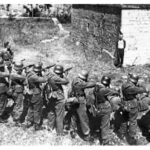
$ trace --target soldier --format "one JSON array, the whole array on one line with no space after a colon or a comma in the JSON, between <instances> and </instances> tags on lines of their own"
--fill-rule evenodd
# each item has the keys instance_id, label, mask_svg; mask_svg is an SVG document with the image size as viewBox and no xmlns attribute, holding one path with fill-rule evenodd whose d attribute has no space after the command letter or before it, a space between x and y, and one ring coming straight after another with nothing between
<instances>
[{"instance_id":1,"label":"soldier","mask_svg":"<svg viewBox=\"0 0 150 150\"><path fill-rule=\"evenodd\" d=\"M42 76L43 73L46 72L46 71L56 65L54 64L52 64L47 66L43 68L43 64L40 62L38 62L34 67L34 71L37 72L38 76Z\"/></svg>"},{"instance_id":2,"label":"soldier","mask_svg":"<svg viewBox=\"0 0 150 150\"><path fill-rule=\"evenodd\" d=\"M42 77L42 63L37 63L37 65L36 63L33 69L35 73L36 72L38 76Z\"/></svg>"},{"instance_id":3,"label":"soldier","mask_svg":"<svg viewBox=\"0 0 150 150\"><path fill-rule=\"evenodd\" d=\"M35 71L35 69L34 67L33 71L31 71L27 72L27 86L29 89L28 93L30 96L30 101L28 113L27 120L27 125L26 127L28 128L34 125L35 130L39 130L43 129L41 127L41 119L43 103L43 99L42 98L40 84L43 83L44 83L49 79L45 76L41 77L37 75L39 74Z\"/></svg>"},{"instance_id":4,"label":"soldier","mask_svg":"<svg viewBox=\"0 0 150 150\"><path fill-rule=\"evenodd\" d=\"M3 58L5 66L6 66L6 70L7 68L9 72L9 67L10 67L13 60L14 54L12 51L11 46L9 42L5 42L4 45L5 50L1 52L0 56Z\"/></svg>"},{"instance_id":5,"label":"soldier","mask_svg":"<svg viewBox=\"0 0 150 150\"><path fill-rule=\"evenodd\" d=\"M6 77L9 77L9 74L4 72L5 70L5 69L2 57L0 57L0 123L3 123L7 121L3 119L3 115L7 105L8 100L7 97L8 87L8 83L6 79Z\"/></svg>"},{"instance_id":6,"label":"soldier","mask_svg":"<svg viewBox=\"0 0 150 150\"><path fill-rule=\"evenodd\" d=\"M13 120L16 124L17 125L18 125L24 121L23 115L24 105L24 94L23 96L24 88L25 76L22 75L23 67L23 66L22 62L15 62L14 67L12 71L11 78L11 86L13 94L12 94L14 102L14 107L12 113Z\"/></svg>"},{"instance_id":7,"label":"soldier","mask_svg":"<svg viewBox=\"0 0 150 150\"><path fill-rule=\"evenodd\" d=\"M101 141L103 145L107 145L111 144L110 141L109 137L110 129L110 117L112 110L111 105L109 100L109 96L118 96L119 94L118 92L110 88L111 78L107 76L103 76L101 80L102 86L101 84L97 84L95 87L94 91L95 101L95 111L96 117L98 121L99 124L100 122L100 130L101 134L100 141Z\"/></svg>"},{"instance_id":8,"label":"soldier","mask_svg":"<svg viewBox=\"0 0 150 150\"><path fill-rule=\"evenodd\" d=\"M72 83L72 87L71 87L72 89L70 93L70 95L71 95L77 98L79 106L78 104L78 108L77 106L76 111L79 121L81 129L82 135L83 133L83 138L85 141L89 141L92 142L93 140L90 135L89 120L87 113L86 100L85 89L89 88L93 88L96 84L95 82L89 81L88 80L88 75L89 75L88 71L84 70L82 70L75 79L73 79Z\"/></svg>"},{"instance_id":9,"label":"soldier","mask_svg":"<svg viewBox=\"0 0 150 150\"><path fill-rule=\"evenodd\" d=\"M63 124L65 112L65 101L64 92L62 86L63 85L67 85L69 82L64 72L64 70L63 66L59 65L56 65L54 68L54 73L49 74L48 84L50 85L51 89L51 94L49 98L48 109L49 107L48 114L48 125L50 130L54 129L55 124L56 122L56 131L58 135L63 135Z\"/></svg>"},{"instance_id":10,"label":"soldier","mask_svg":"<svg viewBox=\"0 0 150 150\"><path fill-rule=\"evenodd\" d=\"M128 81L122 85L123 104L123 107L121 112L120 112L122 119L121 117L120 123L121 121L120 129L118 131L120 132L118 132L121 138L124 138L124 136L127 136L127 140L129 144L133 145L137 144L137 139L135 139L136 132L137 128L137 124L138 108L138 103L136 97L137 94L140 94L146 92L145 88L139 87L137 85L139 77L135 74L129 74L128 79ZM128 135L125 135L126 134Z\"/></svg>"}]
</instances>

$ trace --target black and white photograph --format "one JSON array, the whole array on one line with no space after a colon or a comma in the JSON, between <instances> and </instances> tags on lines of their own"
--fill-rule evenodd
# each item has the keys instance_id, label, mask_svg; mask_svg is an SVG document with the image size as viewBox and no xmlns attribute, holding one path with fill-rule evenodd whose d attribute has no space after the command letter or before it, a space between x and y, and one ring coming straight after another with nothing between
<instances>
[{"instance_id":1,"label":"black and white photograph","mask_svg":"<svg viewBox=\"0 0 150 150\"><path fill-rule=\"evenodd\" d=\"M133 4L93 3L81 4L75 3L69 4L45 3L29 4L25 2L22 4L1 3L0 6L0 146L35 146L39 145L58 146L150 146L150 4Z\"/></svg>"}]
</instances>

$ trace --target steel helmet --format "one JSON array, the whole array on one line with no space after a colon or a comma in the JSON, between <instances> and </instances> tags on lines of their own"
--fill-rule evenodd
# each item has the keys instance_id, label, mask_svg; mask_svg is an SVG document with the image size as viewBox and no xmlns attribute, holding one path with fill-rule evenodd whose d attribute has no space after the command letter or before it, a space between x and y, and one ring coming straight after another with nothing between
<instances>
[{"instance_id":1,"label":"steel helmet","mask_svg":"<svg viewBox=\"0 0 150 150\"><path fill-rule=\"evenodd\" d=\"M138 80L139 80L139 76L135 74L129 74L129 77L131 78L129 78L132 83L137 84Z\"/></svg>"},{"instance_id":2,"label":"steel helmet","mask_svg":"<svg viewBox=\"0 0 150 150\"><path fill-rule=\"evenodd\" d=\"M22 70L23 68L23 64L20 60L19 62L15 62L14 67L15 70Z\"/></svg>"},{"instance_id":3,"label":"steel helmet","mask_svg":"<svg viewBox=\"0 0 150 150\"><path fill-rule=\"evenodd\" d=\"M64 69L62 65L56 65L54 68L54 72L57 74L62 74L64 71Z\"/></svg>"},{"instance_id":4,"label":"steel helmet","mask_svg":"<svg viewBox=\"0 0 150 150\"><path fill-rule=\"evenodd\" d=\"M42 68L42 65L39 63L38 63L34 65L33 71L36 72L40 72Z\"/></svg>"},{"instance_id":5,"label":"steel helmet","mask_svg":"<svg viewBox=\"0 0 150 150\"><path fill-rule=\"evenodd\" d=\"M101 83L106 86L110 85L111 79L111 78L107 76L103 76L101 79Z\"/></svg>"},{"instance_id":6,"label":"steel helmet","mask_svg":"<svg viewBox=\"0 0 150 150\"><path fill-rule=\"evenodd\" d=\"M84 70L82 70L81 73L78 74L78 76L82 79L87 80L89 73L88 71Z\"/></svg>"}]
</instances>

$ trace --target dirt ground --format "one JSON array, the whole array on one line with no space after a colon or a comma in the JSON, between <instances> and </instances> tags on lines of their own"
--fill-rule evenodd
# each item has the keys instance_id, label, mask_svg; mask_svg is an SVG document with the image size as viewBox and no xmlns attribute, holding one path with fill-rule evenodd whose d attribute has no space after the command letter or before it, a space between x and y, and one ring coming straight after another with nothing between
<instances>
[{"instance_id":1,"label":"dirt ground","mask_svg":"<svg viewBox=\"0 0 150 150\"><path fill-rule=\"evenodd\" d=\"M24 46L16 45L15 58L17 61L25 58L26 59L24 63L25 65L35 63L39 61L43 62L44 66L46 66L52 63L60 64L64 65L64 68L71 67L72 65L73 69L70 71L68 76L70 80L79 73L81 69L86 69L90 71L90 79L99 81L103 74L109 74L115 81L120 79L122 75L128 74L126 73L131 70L134 72L140 73L142 69L142 75L149 73L145 71L142 66L135 67L131 68L125 68L125 70L121 70L117 69L113 66L112 61L107 62L101 61L99 57L96 59L89 61L87 61L84 53L81 48L70 41L69 32L70 28L66 26L65 30L60 31L59 34L52 39L46 39L42 43L35 44L28 46ZM50 132L45 129L41 131L35 132L33 128L25 130L21 127L15 127L11 117L10 117L8 123L4 124L0 124L0 145L42 145L40 144L47 145L91 145L87 142L85 142L77 136L75 139L71 139L70 135L68 133L63 137L57 137L55 132ZM127 143L119 140L117 136L113 133L110 134L112 141L112 145L127 145ZM144 137L142 137L139 131L138 135L142 142L140 145L144 145L148 143L147 142ZM93 145L99 145L98 139L95 140ZM46 119L43 126L46 126ZM69 85L64 88L68 89Z\"/></svg>"}]
</instances>

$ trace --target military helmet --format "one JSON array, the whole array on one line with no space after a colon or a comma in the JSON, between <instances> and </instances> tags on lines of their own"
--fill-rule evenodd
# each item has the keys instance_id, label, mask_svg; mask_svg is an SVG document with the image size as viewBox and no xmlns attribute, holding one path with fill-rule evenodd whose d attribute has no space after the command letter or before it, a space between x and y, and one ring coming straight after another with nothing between
<instances>
[{"instance_id":1,"label":"military helmet","mask_svg":"<svg viewBox=\"0 0 150 150\"><path fill-rule=\"evenodd\" d=\"M39 63L38 63L34 65L33 71L36 72L40 72L42 68L42 65Z\"/></svg>"},{"instance_id":2,"label":"military helmet","mask_svg":"<svg viewBox=\"0 0 150 150\"><path fill-rule=\"evenodd\" d=\"M14 69L17 70L22 70L23 68L23 64L20 60L19 62L15 62L14 65Z\"/></svg>"},{"instance_id":3,"label":"military helmet","mask_svg":"<svg viewBox=\"0 0 150 150\"><path fill-rule=\"evenodd\" d=\"M103 76L101 79L101 83L106 86L108 86L110 84L111 80L111 78L107 76Z\"/></svg>"},{"instance_id":4,"label":"military helmet","mask_svg":"<svg viewBox=\"0 0 150 150\"><path fill-rule=\"evenodd\" d=\"M77 75L82 79L87 80L89 73L88 71L84 70L83 70Z\"/></svg>"},{"instance_id":5,"label":"military helmet","mask_svg":"<svg viewBox=\"0 0 150 150\"><path fill-rule=\"evenodd\" d=\"M129 78L132 83L137 84L139 77L138 75L134 74L129 74L129 77L131 78Z\"/></svg>"},{"instance_id":6,"label":"military helmet","mask_svg":"<svg viewBox=\"0 0 150 150\"><path fill-rule=\"evenodd\" d=\"M64 71L64 69L62 65L56 65L54 68L54 72L57 74L62 74Z\"/></svg>"}]
</instances>

